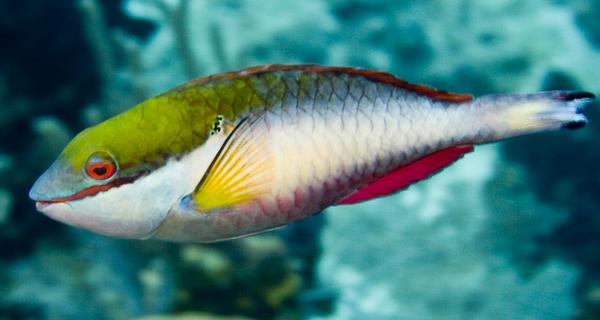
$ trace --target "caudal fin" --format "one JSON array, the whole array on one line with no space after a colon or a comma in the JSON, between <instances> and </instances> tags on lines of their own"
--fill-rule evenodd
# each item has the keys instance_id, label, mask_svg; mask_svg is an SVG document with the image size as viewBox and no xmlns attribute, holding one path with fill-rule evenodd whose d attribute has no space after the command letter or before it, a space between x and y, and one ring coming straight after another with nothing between
<instances>
[{"instance_id":1,"label":"caudal fin","mask_svg":"<svg viewBox=\"0 0 600 320\"><path fill-rule=\"evenodd\" d=\"M487 142L504 138L531 133L564 129L577 129L583 127L588 123L587 119L581 112L584 106L596 97L590 92L562 91L549 91L529 94L491 95L481 97L472 103L474 108L484 112L483 117L488 129L492 129L491 136L485 137L480 137L482 141L476 142Z\"/></svg>"}]
</instances>

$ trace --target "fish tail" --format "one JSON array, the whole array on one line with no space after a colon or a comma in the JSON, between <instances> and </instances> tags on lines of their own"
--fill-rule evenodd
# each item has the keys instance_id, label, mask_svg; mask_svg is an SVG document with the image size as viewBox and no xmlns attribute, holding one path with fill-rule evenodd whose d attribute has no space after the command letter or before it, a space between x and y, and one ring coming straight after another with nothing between
<instances>
[{"instance_id":1,"label":"fish tail","mask_svg":"<svg viewBox=\"0 0 600 320\"><path fill-rule=\"evenodd\" d=\"M480 97L472 103L473 112L483 117L484 128L475 139L474 143L484 143L510 137L533 133L563 129L577 129L585 126L588 122L586 117L580 113L584 106L596 97L591 93L572 91L549 91L530 94L521 94L489 95Z\"/></svg>"}]
</instances>

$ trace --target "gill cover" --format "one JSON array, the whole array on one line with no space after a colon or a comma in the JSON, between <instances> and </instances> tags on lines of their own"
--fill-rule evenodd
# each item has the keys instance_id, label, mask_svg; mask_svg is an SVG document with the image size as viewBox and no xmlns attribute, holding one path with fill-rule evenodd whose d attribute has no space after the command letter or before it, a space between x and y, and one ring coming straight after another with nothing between
<instances>
[{"instance_id":1,"label":"gill cover","mask_svg":"<svg viewBox=\"0 0 600 320\"><path fill-rule=\"evenodd\" d=\"M262 122L265 114L259 114L249 117L243 118L228 136L194 190L172 206L166 219L156 231L153 238L178 241L211 242L235 238L272 229L255 223L253 217L262 210L255 201L262 196L270 193L275 182L275 175L273 163L273 153L270 146L269 134Z\"/></svg>"}]
</instances>

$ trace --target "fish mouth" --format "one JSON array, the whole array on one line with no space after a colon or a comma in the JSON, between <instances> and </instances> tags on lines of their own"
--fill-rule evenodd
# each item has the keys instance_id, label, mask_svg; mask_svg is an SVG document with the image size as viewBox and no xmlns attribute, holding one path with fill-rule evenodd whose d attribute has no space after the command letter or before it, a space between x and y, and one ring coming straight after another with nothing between
<instances>
[{"instance_id":1,"label":"fish mouth","mask_svg":"<svg viewBox=\"0 0 600 320\"><path fill-rule=\"evenodd\" d=\"M41 211L54 204L61 203L63 202L51 201L36 201L35 203L37 211Z\"/></svg>"},{"instance_id":2,"label":"fish mouth","mask_svg":"<svg viewBox=\"0 0 600 320\"><path fill-rule=\"evenodd\" d=\"M36 209L40 211L53 203L46 201L35 201Z\"/></svg>"},{"instance_id":3,"label":"fish mouth","mask_svg":"<svg viewBox=\"0 0 600 320\"><path fill-rule=\"evenodd\" d=\"M45 209L54 204L67 202L66 199L57 198L53 199L49 199L41 195L38 189L34 184L34 186L30 191L29 195L30 199L35 201L35 205L37 210L41 212Z\"/></svg>"},{"instance_id":4,"label":"fish mouth","mask_svg":"<svg viewBox=\"0 0 600 320\"><path fill-rule=\"evenodd\" d=\"M128 177L116 179L105 184L92 186L84 189L67 196L57 197L56 198L44 199L45 197L40 196L40 187L36 187L37 181L34 185L31 190L29 196L32 200L36 201L36 208L39 210L44 208L52 204L59 203L65 203L78 200L89 197L94 196L99 193L104 192L116 187L133 182L139 177L135 176L133 177Z\"/></svg>"}]
</instances>

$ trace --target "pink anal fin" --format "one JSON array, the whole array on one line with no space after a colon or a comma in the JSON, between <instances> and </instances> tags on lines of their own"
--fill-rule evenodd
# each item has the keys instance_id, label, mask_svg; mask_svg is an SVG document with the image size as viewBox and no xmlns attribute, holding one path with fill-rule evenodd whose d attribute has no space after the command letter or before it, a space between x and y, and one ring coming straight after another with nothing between
<instances>
[{"instance_id":1,"label":"pink anal fin","mask_svg":"<svg viewBox=\"0 0 600 320\"><path fill-rule=\"evenodd\" d=\"M337 204L352 204L365 201L379 197L386 196L399 191L418 181L423 180L429 177L458 160L465 154L474 150L472 145L459 146L451 147L435 152L404 166L398 168L392 171L388 174L376 180L336 203Z\"/></svg>"}]
</instances>

